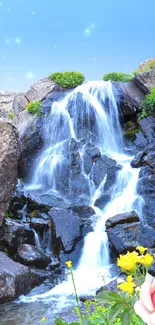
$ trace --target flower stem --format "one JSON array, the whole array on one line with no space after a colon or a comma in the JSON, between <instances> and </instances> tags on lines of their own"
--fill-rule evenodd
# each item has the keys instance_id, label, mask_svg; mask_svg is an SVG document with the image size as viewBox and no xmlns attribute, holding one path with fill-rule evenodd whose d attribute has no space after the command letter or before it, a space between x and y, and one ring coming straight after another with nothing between
<instances>
[{"instance_id":1,"label":"flower stem","mask_svg":"<svg viewBox=\"0 0 155 325\"><path fill-rule=\"evenodd\" d=\"M75 297L79 311L80 317L82 324L83 325L85 325L84 318L81 311L79 300L76 288L74 277L72 268L70 268L72 280L73 286L74 287Z\"/></svg>"}]
</instances>

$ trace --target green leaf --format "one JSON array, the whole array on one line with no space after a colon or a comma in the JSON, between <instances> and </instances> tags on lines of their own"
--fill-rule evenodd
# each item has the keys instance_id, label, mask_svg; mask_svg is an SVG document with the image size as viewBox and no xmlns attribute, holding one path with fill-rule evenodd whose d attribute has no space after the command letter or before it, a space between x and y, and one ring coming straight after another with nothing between
<instances>
[{"instance_id":1,"label":"green leaf","mask_svg":"<svg viewBox=\"0 0 155 325\"><path fill-rule=\"evenodd\" d=\"M118 294L112 291L104 291L106 292L99 293L96 297L96 299L100 300L105 303L121 302L122 302L122 297Z\"/></svg>"},{"instance_id":2,"label":"green leaf","mask_svg":"<svg viewBox=\"0 0 155 325\"><path fill-rule=\"evenodd\" d=\"M122 318L123 325L130 325L131 322L133 317L133 311L131 309L127 308L123 311Z\"/></svg>"},{"instance_id":3,"label":"green leaf","mask_svg":"<svg viewBox=\"0 0 155 325\"><path fill-rule=\"evenodd\" d=\"M123 304L117 303L113 305L110 309L108 313L108 319L109 323L114 321L119 315L123 310L124 306Z\"/></svg>"},{"instance_id":4,"label":"green leaf","mask_svg":"<svg viewBox=\"0 0 155 325\"><path fill-rule=\"evenodd\" d=\"M55 324L58 325L69 325L61 319L59 318L58 318L55 320Z\"/></svg>"}]
</instances>

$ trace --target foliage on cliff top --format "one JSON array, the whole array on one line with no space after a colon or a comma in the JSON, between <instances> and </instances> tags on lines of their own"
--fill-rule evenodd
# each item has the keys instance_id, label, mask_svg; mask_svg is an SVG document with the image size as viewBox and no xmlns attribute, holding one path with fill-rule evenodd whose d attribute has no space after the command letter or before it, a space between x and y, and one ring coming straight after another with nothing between
<instances>
[{"instance_id":1,"label":"foliage on cliff top","mask_svg":"<svg viewBox=\"0 0 155 325\"><path fill-rule=\"evenodd\" d=\"M155 114L155 88L152 88L152 89L149 94L146 95L142 105L142 111L141 118L147 117L149 115Z\"/></svg>"},{"instance_id":2,"label":"foliage on cliff top","mask_svg":"<svg viewBox=\"0 0 155 325\"><path fill-rule=\"evenodd\" d=\"M134 75L125 73L119 72L110 72L112 73L108 73L103 76L103 80L105 81L112 80L110 81L123 82L128 82L133 80L133 76Z\"/></svg>"},{"instance_id":3,"label":"foliage on cliff top","mask_svg":"<svg viewBox=\"0 0 155 325\"><path fill-rule=\"evenodd\" d=\"M141 65L138 69L133 71L132 73L135 75L137 75L137 74L145 72L149 70L155 66L155 58L148 60L145 64Z\"/></svg>"},{"instance_id":4,"label":"foliage on cliff top","mask_svg":"<svg viewBox=\"0 0 155 325\"><path fill-rule=\"evenodd\" d=\"M41 108L41 103L38 101L33 101L27 104L29 105L26 106L26 110L27 109L29 113L33 114L37 114L39 117L41 115L40 106Z\"/></svg>"},{"instance_id":5,"label":"foliage on cliff top","mask_svg":"<svg viewBox=\"0 0 155 325\"><path fill-rule=\"evenodd\" d=\"M68 71L64 72L56 72L50 75L49 78L53 81L57 83L60 87L65 88L73 88L77 86L82 84L84 82L85 78L83 74L79 72L73 71Z\"/></svg>"}]
</instances>

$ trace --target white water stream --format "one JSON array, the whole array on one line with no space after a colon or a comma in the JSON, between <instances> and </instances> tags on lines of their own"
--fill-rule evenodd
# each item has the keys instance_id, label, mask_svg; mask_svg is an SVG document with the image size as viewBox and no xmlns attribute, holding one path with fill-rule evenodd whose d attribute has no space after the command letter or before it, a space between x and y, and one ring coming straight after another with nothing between
<instances>
[{"instance_id":1,"label":"white water stream","mask_svg":"<svg viewBox=\"0 0 155 325\"><path fill-rule=\"evenodd\" d=\"M91 179L91 175L84 175L88 178L91 196L90 203L96 214L94 225L94 231L90 233L86 236L81 258L77 268L74 272L76 286L79 295L84 294L94 294L96 290L103 285L103 277L100 275L106 276L107 282L110 277L110 261L107 235L105 231L105 221L109 218L119 213L128 212L135 209L141 218L141 213L143 201L138 195L136 189L139 173L139 169L133 169L130 165L132 158L124 153L124 148L122 132L119 119L119 113L112 87L111 82L90 82L77 88L64 99L57 103L53 103L51 114L46 121L44 129L45 145L43 152L36 162L35 173L31 185L27 190L38 190L42 193L46 193L52 191L59 192L57 187L59 176L63 171L64 166L67 162L65 153L66 149L65 144L67 139L75 138L78 142L80 139L78 132L79 122L83 121L87 116L87 129L96 136L93 141L102 154L106 155L115 160L122 168L117 173L116 181L112 191L111 199L102 211L98 208L94 206L95 200L100 197L104 189L105 178L97 189ZM74 293L70 275L68 279L53 289L43 294L30 297L21 297L22 301L29 302L40 300L48 301L54 299L58 299L58 296L65 300ZM79 109L78 100L78 95L79 91L82 96L85 105ZM92 121L92 113L93 115L93 124ZM69 104L72 100L72 105Z\"/></svg>"}]
</instances>

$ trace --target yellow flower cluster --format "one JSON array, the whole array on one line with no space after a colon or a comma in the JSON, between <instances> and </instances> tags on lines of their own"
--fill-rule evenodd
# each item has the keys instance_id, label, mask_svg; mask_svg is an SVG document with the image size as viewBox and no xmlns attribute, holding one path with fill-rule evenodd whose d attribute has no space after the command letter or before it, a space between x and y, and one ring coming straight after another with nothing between
<instances>
[{"instance_id":1,"label":"yellow flower cluster","mask_svg":"<svg viewBox=\"0 0 155 325\"><path fill-rule=\"evenodd\" d=\"M127 279L128 280L118 285L119 288L123 291L128 292L131 296L133 292L135 287L136 287L136 285L133 281L133 280L132 276L128 276Z\"/></svg>"},{"instance_id":2,"label":"yellow flower cluster","mask_svg":"<svg viewBox=\"0 0 155 325\"><path fill-rule=\"evenodd\" d=\"M148 248L146 248L142 246L137 246L136 248L137 252L138 250L140 254L144 254L147 250L148 252Z\"/></svg>"},{"instance_id":3,"label":"yellow flower cluster","mask_svg":"<svg viewBox=\"0 0 155 325\"><path fill-rule=\"evenodd\" d=\"M148 268L152 265L153 261L153 258L148 252L147 254L142 256L138 256L138 263L140 264L144 264L142 265L146 266L146 268Z\"/></svg>"},{"instance_id":4,"label":"yellow flower cluster","mask_svg":"<svg viewBox=\"0 0 155 325\"><path fill-rule=\"evenodd\" d=\"M126 252L128 253L124 255L120 255L118 259L117 260L117 264L122 270L123 271L127 271L134 272L134 269L135 271L137 261L138 253L134 251L135 252L129 253L131 252Z\"/></svg>"},{"instance_id":5,"label":"yellow flower cluster","mask_svg":"<svg viewBox=\"0 0 155 325\"><path fill-rule=\"evenodd\" d=\"M136 265L138 264L142 264L147 268L148 268L152 265L153 259L153 257L148 253L145 252L147 252L148 249L144 247L140 246L137 246L136 249L141 255L139 255L136 251L130 252L128 252L124 255L120 255L118 259L117 260L117 264L122 270L122 271L134 274L136 269ZM146 253L147 254L143 255L145 253Z\"/></svg>"}]
</instances>

